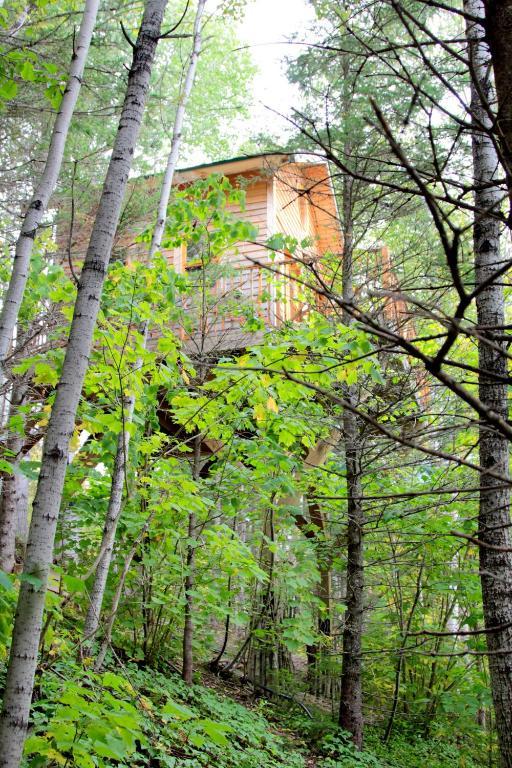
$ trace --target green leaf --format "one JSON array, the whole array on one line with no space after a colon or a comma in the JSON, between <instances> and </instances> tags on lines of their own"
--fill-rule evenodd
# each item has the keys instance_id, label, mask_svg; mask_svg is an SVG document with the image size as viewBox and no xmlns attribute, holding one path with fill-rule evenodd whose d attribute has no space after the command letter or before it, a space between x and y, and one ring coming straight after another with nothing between
<instances>
[{"instance_id":1,"label":"green leaf","mask_svg":"<svg viewBox=\"0 0 512 768\"><path fill-rule=\"evenodd\" d=\"M104 741L98 741L94 742L94 749L97 754L102 757L111 758L119 760L123 759L127 753L127 746L121 738L116 738L109 734L106 736Z\"/></svg>"},{"instance_id":2,"label":"green leaf","mask_svg":"<svg viewBox=\"0 0 512 768\"><path fill-rule=\"evenodd\" d=\"M34 591L40 591L43 585L43 580L33 574L23 573L19 577L20 581L25 582L30 584L34 587Z\"/></svg>"},{"instance_id":3,"label":"green leaf","mask_svg":"<svg viewBox=\"0 0 512 768\"><path fill-rule=\"evenodd\" d=\"M127 690L132 690L131 686L126 679L114 673L108 671L103 674L102 679L102 685L104 686L120 692L124 692ZM79 582L82 584L84 582Z\"/></svg>"},{"instance_id":4,"label":"green leaf","mask_svg":"<svg viewBox=\"0 0 512 768\"><path fill-rule=\"evenodd\" d=\"M54 386L57 384L59 377L57 371L47 363L43 362L39 362L34 367L34 383L38 384Z\"/></svg>"},{"instance_id":5,"label":"green leaf","mask_svg":"<svg viewBox=\"0 0 512 768\"><path fill-rule=\"evenodd\" d=\"M161 711L161 715L167 715L172 718L185 721L196 718L197 716L192 710L186 707L182 706L178 704L173 700L169 699L166 703Z\"/></svg>"},{"instance_id":6,"label":"green leaf","mask_svg":"<svg viewBox=\"0 0 512 768\"><path fill-rule=\"evenodd\" d=\"M207 740L203 736L197 733L193 733L189 735L189 739L190 743L191 743L198 748L202 748L206 741Z\"/></svg>"},{"instance_id":7,"label":"green leaf","mask_svg":"<svg viewBox=\"0 0 512 768\"><path fill-rule=\"evenodd\" d=\"M77 592L83 592L85 588L85 582L79 578L69 575L64 575L62 579L64 585L67 591L72 593Z\"/></svg>"},{"instance_id":8,"label":"green leaf","mask_svg":"<svg viewBox=\"0 0 512 768\"><path fill-rule=\"evenodd\" d=\"M16 97L18 88L16 83L12 80L5 80L0 86L0 98L7 100L11 100Z\"/></svg>"},{"instance_id":9,"label":"green leaf","mask_svg":"<svg viewBox=\"0 0 512 768\"><path fill-rule=\"evenodd\" d=\"M50 747L49 741L44 737L36 735L31 735L26 739L24 747L24 754L29 755L33 753L40 754L42 755L47 753L47 751Z\"/></svg>"},{"instance_id":10,"label":"green leaf","mask_svg":"<svg viewBox=\"0 0 512 768\"><path fill-rule=\"evenodd\" d=\"M214 744L220 746L229 746L229 741L224 734L233 732L233 728L226 724L213 721L209 719L198 720L195 726L205 732Z\"/></svg>"},{"instance_id":11,"label":"green leaf","mask_svg":"<svg viewBox=\"0 0 512 768\"><path fill-rule=\"evenodd\" d=\"M7 591L14 591L14 586L12 582L12 577L8 574L2 570L0 570L0 586Z\"/></svg>"},{"instance_id":12,"label":"green leaf","mask_svg":"<svg viewBox=\"0 0 512 768\"><path fill-rule=\"evenodd\" d=\"M23 65L20 70L20 75L22 79L26 81L33 82L36 78L35 72L33 64L29 61L25 61Z\"/></svg>"},{"instance_id":13,"label":"green leaf","mask_svg":"<svg viewBox=\"0 0 512 768\"><path fill-rule=\"evenodd\" d=\"M8 462L4 460L0 460L0 472L9 474L13 474L14 473L14 469L12 465Z\"/></svg>"},{"instance_id":14,"label":"green leaf","mask_svg":"<svg viewBox=\"0 0 512 768\"><path fill-rule=\"evenodd\" d=\"M72 749L74 761L74 764L79 768L95 768L96 764L93 759L85 749L78 744L75 744Z\"/></svg>"},{"instance_id":15,"label":"green leaf","mask_svg":"<svg viewBox=\"0 0 512 768\"><path fill-rule=\"evenodd\" d=\"M46 89L45 94L46 97L50 102L53 108L56 110L59 108L62 100L62 92L59 84L51 85Z\"/></svg>"},{"instance_id":16,"label":"green leaf","mask_svg":"<svg viewBox=\"0 0 512 768\"><path fill-rule=\"evenodd\" d=\"M27 461L21 461L17 466L19 472L29 479L33 480L37 480L39 476L40 465L39 461Z\"/></svg>"},{"instance_id":17,"label":"green leaf","mask_svg":"<svg viewBox=\"0 0 512 768\"><path fill-rule=\"evenodd\" d=\"M9 419L9 428L11 432L15 432L20 435L24 435L24 430L25 422L22 413L18 413L14 415Z\"/></svg>"}]
</instances>

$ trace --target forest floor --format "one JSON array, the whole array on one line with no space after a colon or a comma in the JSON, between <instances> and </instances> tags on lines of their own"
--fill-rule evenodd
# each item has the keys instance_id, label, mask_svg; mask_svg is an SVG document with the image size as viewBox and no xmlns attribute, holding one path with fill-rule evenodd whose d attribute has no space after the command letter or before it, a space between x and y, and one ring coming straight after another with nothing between
<instances>
[{"instance_id":1,"label":"forest floor","mask_svg":"<svg viewBox=\"0 0 512 768\"><path fill-rule=\"evenodd\" d=\"M382 744L380 727L366 723L366 749L361 753L356 752L350 742L338 729L332 717L332 703L329 699L302 693L297 695L296 702L275 698L269 699L256 690L237 673L225 679L203 668L200 673L201 685L214 692L220 698L229 698L249 712L264 716L268 731L280 740L292 761L297 757L301 768L481 768L489 766L488 758L476 754L471 744L443 737L426 738L404 731L397 722L397 733L388 746ZM306 705L311 714L309 718L298 706L299 702ZM242 757L236 768L245 768L246 764ZM271 765L280 766L281 762L277 761Z\"/></svg>"},{"instance_id":2,"label":"forest floor","mask_svg":"<svg viewBox=\"0 0 512 768\"><path fill-rule=\"evenodd\" d=\"M201 684L215 691L222 696L228 697L250 711L257 708L263 703L269 705L269 701L263 697L256 697L253 688L243 681L242 677L236 674L227 678L223 677L203 668L201 672ZM279 727L279 710L275 710L276 722L269 722L269 730L280 738L292 748L296 749L298 753L304 753L304 741L294 731L287 728ZM314 754L305 752L304 757L304 768L317 768L317 758ZM289 706L294 707L293 701Z\"/></svg>"},{"instance_id":3,"label":"forest floor","mask_svg":"<svg viewBox=\"0 0 512 768\"><path fill-rule=\"evenodd\" d=\"M391 743L383 746L380 729L367 726L365 751L357 753L346 734L340 731L328 713L311 705L310 717L292 701L278 698L271 700L255 694L254 689L239 677L224 679L205 669L197 670L197 683L188 687L175 672L160 672L139 663L123 661L117 656L117 663L99 674L86 670L74 659L60 662L46 672L34 706L33 723L27 745L25 767L64 765L82 768L129 766L133 768L482 768L490 764L478 755L472 746L446 736L427 739L398 729Z\"/></svg>"}]
</instances>

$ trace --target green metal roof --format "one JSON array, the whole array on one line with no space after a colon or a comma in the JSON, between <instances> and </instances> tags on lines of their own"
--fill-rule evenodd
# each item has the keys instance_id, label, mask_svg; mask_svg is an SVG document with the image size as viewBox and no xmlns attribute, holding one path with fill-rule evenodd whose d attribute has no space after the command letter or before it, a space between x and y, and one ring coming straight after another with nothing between
<instances>
[{"instance_id":1,"label":"green metal roof","mask_svg":"<svg viewBox=\"0 0 512 768\"><path fill-rule=\"evenodd\" d=\"M283 156L292 157L295 153L280 151L273 151L271 152L265 152L253 154L249 154L236 157L208 163L203 163L196 165L177 169L178 174L179 173L196 170L247 160L255 159L263 157L276 156Z\"/></svg>"}]
</instances>

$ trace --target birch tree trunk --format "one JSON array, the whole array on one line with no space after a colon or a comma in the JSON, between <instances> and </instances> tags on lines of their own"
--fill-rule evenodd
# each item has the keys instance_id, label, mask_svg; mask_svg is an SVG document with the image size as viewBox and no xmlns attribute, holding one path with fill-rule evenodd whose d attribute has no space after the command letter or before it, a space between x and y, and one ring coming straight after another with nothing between
<instances>
[{"instance_id":1,"label":"birch tree trunk","mask_svg":"<svg viewBox=\"0 0 512 768\"><path fill-rule=\"evenodd\" d=\"M19 526L19 516L22 500L20 496L21 485L18 474L5 474L2 479L2 484L0 506L0 569L10 573L14 570L16 537ZM18 457L22 451L24 440L23 435L9 430L5 444L5 447L12 457L12 465L15 470ZM27 384L23 381L12 388L10 401L9 418L16 414L25 397L27 390Z\"/></svg>"},{"instance_id":2,"label":"birch tree trunk","mask_svg":"<svg viewBox=\"0 0 512 768\"><path fill-rule=\"evenodd\" d=\"M363 738L362 688L362 661L361 656L364 602L364 562L363 539L364 514L362 504L359 444L359 429L357 417L352 411L345 410L343 416L343 428L346 465L347 503L347 555L345 620L342 643L342 663L339 726L351 734L354 744L361 750ZM342 268L342 293L344 303L350 303L353 299L353 262L352 179L345 178L343 193L343 220L344 242ZM352 384L346 388L345 397L355 407L357 403L357 392ZM344 323L348 325L353 321L345 310Z\"/></svg>"},{"instance_id":3,"label":"birch tree trunk","mask_svg":"<svg viewBox=\"0 0 512 768\"><path fill-rule=\"evenodd\" d=\"M99 7L99 0L86 0L81 26L73 50L67 84L55 122L43 172L30 201L22 222L21 229L16 245L10 283L4 296L0 317L0 375L4 375L5 359L9 351L23 298L28 277L33 244L39 227L47 209L49 201L57 183L64 155L65 145L72 117L81 86L84 69Z\"/></svg>"},{"instance_id":4,"label":"birch tree trunk","mask_svg":"<svg viewBox=\"0 0 512 768\"><path fill-rule=\"evenodd\" d=\"M496 488L496 480L481 474L479 512L480 567L484 616L488 649L492 692L502 764L507 768L512 768L512 564L510 528L509 449L508 440L482 420L479 437L480 465L484 471L490 469L503 476L503 486ZM491 214L500 209L501 191L493 184L498 166L498 158L490 136L492 128L491 119L484 105L493 102L490 54L484 39L484 26L467 21L467 34L472 72L471 105L473 127L472 138L476 212L474 226L475 269L477 286L490 279L500 267L500 224ZM503 288L500 279L481 290L476 299L479 337L479 396L484 405L504 419L508 419L507 396L507 363L504 345L503 354L499 351L505 321ZM464 10L472 16L484 19L484 0L464 0ZM508 99L510 95L510 83L508 83Z\"/></svg>"},{"instance_id":5,"label":"birch tree trunk","mask_svg":"<svg viewBox=\"0 0 512 768\"><path fill-rule=\"evenodd\" d=\"M86 652L98 630L106 585L110 568L118 523L122 512L124 479L126 474L130 436L130 431L126 429L118 435L113 471L109 503L100 551L101 555L95 573L94 583L90 595L90 601L84 625L84 641L86 645ZM193 45L182 92L179 99L173 127L171 147L161 188L157 217L148 256L149 264L160 246L165 224L171 189L180 149L186 106L192 90L199 55L201 48L201 22L206 0L199 0L194 23L193 38ZM129 396L124 399L124 425L132 424L136 398ZM148 322L143 329L143 350L148 342ZM138 360L134 368L139 369L142 365L142 360Z\"/></svg>"},{"instance_id":6,"label":"birch tree trunk","mask_svg":"<svg viewBox=\"0 0 512 768\"><path fill-rule=\"evenodd\" d=\"M111 607L108 617L105 623L105 628L104 633L98 653L94 665L94 670L97 672L101 671L112 637L112 631L127 577L131 563L149 527L154 514L151 513L137 536L125 558L121 574L115 589Z\"/></svg>"},{"instance_id":7,"label":"birch tree trunk","mask_svg":"<svg viewBox=\"0 0 512 768\"><path fill-rule=\"evenodd\" d=\"M68 453L83 382L88 364L94 329L103 285L149 88L151 70L159 38L166 0L147 0L128 78L127 88L117 133L79 284L67 349L44 444L41 467L27 546L25 572L33 580L23 581L18 602L0 724L0 767L5 768L19 768L28 722L42 621L46 588L52 557L56 529L66 470Z\"/></svg>"},{"instance_id":8,"label":"birch tree trunk","mask_svg":"<svg viewBox=\"0 0 512 768\"><path fill-rule=\"evenodd\" d=\"M183 126L186 108L192 89L195 77L198 60L202 45L201 22L205 6L207 0L198 0L193 31L193 41L192 50L182 91L179 98L173 128L173 133L171 147L163 179L156 221L149 252L150 261L160 247L166 219L170 195L181 143Z\"/></svg>"},{"instance_id":9,"label":"birch tree trunk","mask_svg":"<svg viewBox=\"0 0 512 768\"><path fill-rule=\"evenodd\" d=\"M14 492L17 524L15 537L16 541L16 545L21 548L22 554L27 542L29 523L29 480L25 475L18 473L15 477L15 490Z\"/></svg>"},{"instance_id":10,"label":"birch tree trunk","mask_svg":"<svg viewBox=\"0 0 512 768\"><path fill-rule=\"evenodd\" d=\"M89 654L91 643L98 630L106 585L111 563L117 527L121 513L127 464L130 432L125 429L119 433L117 443L112 475L110 495L100 550L100 556L95 571L93 585L91 589L89 606L84 624L84 653ZM132 395L125 399L125 409L124 418L125 424L132 422L134 410L135 399Z\"/></svg>"}]
</instances>

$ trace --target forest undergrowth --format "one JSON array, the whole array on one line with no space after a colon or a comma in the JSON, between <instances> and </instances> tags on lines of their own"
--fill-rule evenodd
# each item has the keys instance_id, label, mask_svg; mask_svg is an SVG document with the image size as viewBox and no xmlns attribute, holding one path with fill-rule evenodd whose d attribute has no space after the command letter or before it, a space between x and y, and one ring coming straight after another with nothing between
<instances>
[{"instance_id":1,"label":"forest undergrowth","mask_svg":"<svg viewBox=\"0 0 512 768\"><path fill-rule=\"evenodd\" d=\"M132 661L124 662L119 659L99 674L68 657L50 662L37 680L32 725L25 747L24 767L76 765L80 768L147 768L204 768L424 768L478 768L488 764L481 745L466 738L463 743L433 734L429 739L418 733L398 730L391 742L383 745L382 729L367 727L365 749L358 753L350 739L324 710L308 703L308 717L295 702L257 697L250 684L240 678L223 679L204 669L198 669L194 685L186 685L177 672L156 670Z\"/></svg>"}]
</instances>

